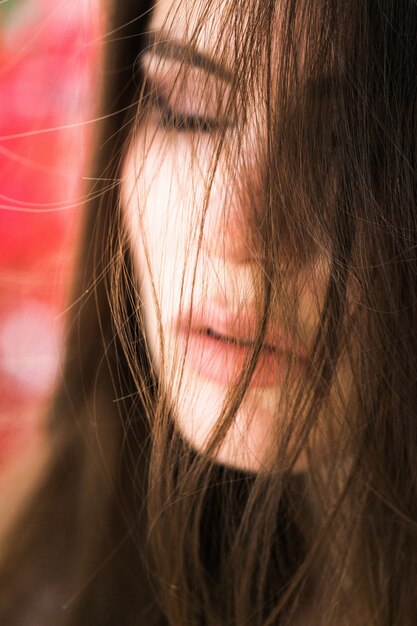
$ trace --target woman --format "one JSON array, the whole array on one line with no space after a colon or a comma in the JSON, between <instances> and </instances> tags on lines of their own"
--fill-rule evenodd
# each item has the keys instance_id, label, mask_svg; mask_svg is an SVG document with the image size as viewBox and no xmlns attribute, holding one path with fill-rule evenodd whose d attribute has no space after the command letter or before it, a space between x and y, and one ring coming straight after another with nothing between
<instances>
[{"instance_id":1,"label":"woman","mask_svg":"<svg viewBox=\"0 0 417 626\"><path fill-rule=\"evenodd\" d=\"M223 1L163 0L155 4L125 0L112 7L103 77L103 120L97 141L76 296L72 307L65 367L50 419L51 463L46 476L11 539L2 577L3 624L121 625L141 624L406 626L417 623L417 408L416 360L417 275L416 146L417 5L411 1L353 2L290 0Z\"/></svg>"}]
</instances>

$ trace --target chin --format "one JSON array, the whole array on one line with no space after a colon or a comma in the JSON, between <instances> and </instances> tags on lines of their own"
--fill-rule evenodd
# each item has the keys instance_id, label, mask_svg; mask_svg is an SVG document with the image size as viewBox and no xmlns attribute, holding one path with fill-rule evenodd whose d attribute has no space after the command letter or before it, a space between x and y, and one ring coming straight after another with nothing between
<instances>
[{"instance_id":1,"label":"chin","mask_svg":"<svg viewBox=\"0 0 417 626\"><path fill-rule=\"evenodd\" d=\"M249 390L220 446L210 458L214 461L243 471L256 472L264 472L271 468L271 460L277 447L276 443L277 423L278 419L272 407L276 405L278 389L273 393L266 394L256 390ZM194 373L185 371L182 381L182 390L176 394L176 399L173 403L173 411L175 422L184 439L200 454L206 454L209 440L223 411L223 407L227 399L227 391L222 386L211 381L203 380Z\"/></svg>"}]
</instances>

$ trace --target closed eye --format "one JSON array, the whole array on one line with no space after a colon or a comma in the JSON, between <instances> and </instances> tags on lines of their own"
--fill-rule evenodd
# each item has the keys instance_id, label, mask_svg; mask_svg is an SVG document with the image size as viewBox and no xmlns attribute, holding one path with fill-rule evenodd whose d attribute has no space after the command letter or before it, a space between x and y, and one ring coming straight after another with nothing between
<instances>
[{"instance_id":1,"label":"closed eye","mask_svg":"<svg viewBox=\"0 0 417 626\"><path fill-rule=\"evenodd\" d=\"M179 132L196 133L211 133L217 131L221 128L224 128L224 124L215 119L199 115L187 114L181 112L173 109L168 104L162 97L158 97L154 100L154 104L159 112L159 122L162 128Z\"/></svg>"},{"instance_id":2,"label":"closed eye","mask_svg":"<svg viewBox=\"0 0 417 626\"><path fill-rule=\"evenodd\" d=\"M141 66L145 81L146 91L148 98L148 106L159 114L156 121L162 128L181 133L212 133L228 127L232 125L228 104L229 92L225 81L209 74L201 69L183 65L178 60L162 59L148 51L141 59Z\"/></svg>"}]
</instances>

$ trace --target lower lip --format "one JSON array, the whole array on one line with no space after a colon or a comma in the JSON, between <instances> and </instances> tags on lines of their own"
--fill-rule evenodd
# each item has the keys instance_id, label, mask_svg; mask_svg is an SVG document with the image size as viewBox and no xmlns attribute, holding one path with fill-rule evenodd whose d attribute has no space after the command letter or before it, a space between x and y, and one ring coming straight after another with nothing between
<instances>
[{"instance_id":1,"label":"lower lip","mask_svg":"<svg viewBox=\"0 0 417 626\"><path fill-rule=\"evenodd\" d=\"M235 383L239 378L251 352L249 348L229 343L202 333L190 331L190 333L180 332L179 336L183 346L186 360L198 374L208 379L226 386ZM248 386L252 388L273 387L284 381L291 363L291 370L301 374L306 368L306 360L278 350L263 349L260 353L252 376Z\"/></svg>"}]
</instances>

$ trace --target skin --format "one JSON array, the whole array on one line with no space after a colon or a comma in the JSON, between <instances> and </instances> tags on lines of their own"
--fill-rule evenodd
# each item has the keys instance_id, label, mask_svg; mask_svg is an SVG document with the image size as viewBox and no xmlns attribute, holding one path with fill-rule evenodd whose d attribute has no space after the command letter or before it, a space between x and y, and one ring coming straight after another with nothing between
<instances>
[{"instance_id":1,"label":"skin","mask_svg":"<svg viewBox=\"0 0 417 626\"><path fill-rule=\"evenodd\" d=\"M201 234L205 190L204 181L209 171L214 146L209 132L186 132L161 124L161 111L150 111L140 125L125 157L122 187L122 207L139 283L144 312L145 334L154 366L173 403L176 423L185 438L202 453L224 406L230 381L222 383L201 374L186 357L172 324L182 313L206 300L228 311L252 309L256 303L256 286L261 280L260 247L254 235L253 195L260 186L264 135L259 120L259 112L262 108L262 89L260 84L258 100L250 110L239 152L243 157L232 175L226 157L221 156L215 175ZM277 379L277 384L250 388L222 445L215 455L217 461L239 468L256 471L266 468L279 440L289 398L283 393L281 381ZM318 257L314 263L297 275L296 284L287 283L299 293L296 326L302 349L308 352L317 325L326 285L327 261ZM170 100L170 105L178 113L218 119L222 116L216 103L227 98L227 84L217 76L209 79L208 88L198 88L206 75L194 67L185 67L185 88ZM169 32L169 37L181 42L187 41L194 25L193 4L160 0L156 5L149 30ZM175 89L176 61L146 56L144 62L145 73L157 87ZM211 59L215 58L214 44L221 36L215 17L208 17L197 39L197 49ZM232 123L228 132L231 148L237 139L237 124ZM272 316L281 325L283 313L275 309ZM295 468L302 471L306 461L301 455ZM299 371L291 374L294 383L301 383ZM228 70L234 66L232 58Z\"/></svg>"}]
</instances>

